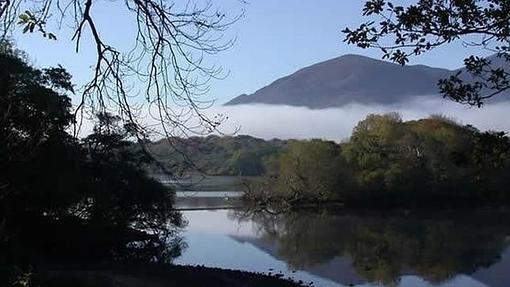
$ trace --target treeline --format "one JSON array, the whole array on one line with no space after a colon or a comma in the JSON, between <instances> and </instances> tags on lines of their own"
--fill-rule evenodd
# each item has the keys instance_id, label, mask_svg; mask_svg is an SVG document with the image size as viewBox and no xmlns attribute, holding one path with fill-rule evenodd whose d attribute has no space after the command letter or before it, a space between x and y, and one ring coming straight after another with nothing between
<instances>
[{"instance_id":1,"label":"treeline","mask_svg":"<svg viewBox=\"0 0 510 287\"><path fill-rule=\"evenodd\" d=\"M247 194L248 198L259 204L282 204L290 206L306 203L340 202L350 206L436 206L498 204L507 204L510 199L508 188L510 181L510 139L502 132L482 132L471 126L463 126L443 116L433 116L429 118L415 121L403 121L397 113L381 115L371 115L357 124L350 139L343 143L319 140L299 141L290 141L286 150L279 154L274 155L266 161L266 176L262 182L252 186Z\"/></svg>"},{"instance_id":2,"label":"treeline","mask_svg":"<svg viewBox=\"0 0 510 287\"><path fill-rule=\"evenodd\" d=\"M261 176L266 172L265 160L269 157L282 152L288 146L286 141L276 139L267 141L249 136L219 136L211 135L206 137L174 138L168 140L164 139L160 140L149 145L149 148L154 157L165 167L174 173L179 174L181 171L198 170L208 175L254 176Z\"/></svg>"}]
</instances>

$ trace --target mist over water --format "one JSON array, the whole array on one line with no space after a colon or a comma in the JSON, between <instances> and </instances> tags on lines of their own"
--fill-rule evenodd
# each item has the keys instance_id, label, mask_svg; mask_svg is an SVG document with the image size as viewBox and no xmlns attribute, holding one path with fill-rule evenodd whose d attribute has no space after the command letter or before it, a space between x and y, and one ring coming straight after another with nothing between
<instances>
[{"instance_id":1,"label":"mist over water","mask_svg":"<svg viewBox=\"0 0 510 287\"><path fill-rule=\"evenodd\" d=\"M287 139L305 139L316 138L341 141L349 138L355 125L369 114L382 114L392 112L399 112L405 121L426 118L432 115L439 114L446 116L464 125L470 124L483 131L492 130L510 132L510 101L488 104L481 108L464 105L436 96L417 97L411 101L390 105L353 103L339 108L318 109L281 105L254 104L230 106L221 106L213 107L203 111L207 115L212 118L219 113L229 118L218 128L222 135L248 135L269 140L274 138ZM81 137L91 133L93 124L90 119L84 119L80 133ZM148 124L156 130L160 130L158 121L146 115L143 119L144 124ZM163 137L164 132L155 132L154 139ZM182 137L200 135L191 133L186 134L175 134ZM190 126L199 124L191 121Z\"/></svg>"},{"instance_id":2,"label":"mist over water","mask_svg":"<svg viewBox=\"0 0 510 287\"><path fill-rule=\"evenodd\" d=\"M420 97L408 102L390 105L376 105L350 104L340 108L333 108L314 110L304 107L259 104L253 105L225 106L212 109L210 113L223 113L230 118L222 125L221 130L226 133L231 132L238 128L237 135L249 135L266 139L278 138L285 139L296 139L319 138L339 141L347 139L351 135L353 127L370 113L381 114L391 112L397 112L401 114L404 120L414 120L428 117L435 114L441 114L453 119L464 125L470 124L483 131L487 130L510 131L510 121L508 115L510 111L510 102L502 102L494 104L488 104L480 108L463 105L446 99L427 97Z\"/></svg>"}]
</instances>

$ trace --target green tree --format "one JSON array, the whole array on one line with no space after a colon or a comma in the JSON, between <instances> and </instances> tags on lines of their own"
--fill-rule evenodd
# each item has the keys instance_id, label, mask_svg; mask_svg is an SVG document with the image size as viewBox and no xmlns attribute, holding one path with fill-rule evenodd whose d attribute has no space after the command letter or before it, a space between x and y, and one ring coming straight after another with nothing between
<instances>
[{"instance_id":1,"label":"green tree","mask_svg":"<svg viewBox=\"0 0 510 287\"><path fill-rule=\"evenodd\" d=\"M247 151L236 151L231 158L227 164L228 164L233 171L233 174L239 175L252 176L263 174L264 170L263 163L260 156L258 156L255 152Z\"/></svg>"},{"instance_id":2,"label":"green tree","mask_svg":"<svg viewBox=\"0 0 510 287\"><path fill-rule=\"evenodd\" d=\"M504 132L493 132L489 131L475 134L474 145L472 153L472 162L474 166L474 182L484 187L482 196L490 202L508 202L510 199L510 195L505 187L510 184L510 180L507 175L510 173L510 139Z\"/></svg>"},{"instance_id":3,"label":"green tree","mask_svg":"<svg viewBox=\"0 0 510 287\"><path fill-rule=\"evenodd\" d=\"M501 132L482 132L471 126L464 126L444 116L434 115L428 118L404 122L399 114L391 113L382 115L371 114L357 124L349 140L340 144L318 140L306 141L290 140L286 150L275 154L266 160L266 179L255 188L250 187L246 197L265 206L274 203L298 204L304 202L318 202L342 200L346 205L386 207L390 206L429 207L494 204L499 205L506 205L510 195L505 187L508 183L509 159L510 141L507 135Z\"/></svg>"},{"instance_id":4,"label":"green tree","mask_svg":"<svg viewBox=\"0 0 510 287\"><path fill-rule=\"evenodd\" d=\"M280 140L275 140L267 141L249 136L226 136L220 137L215 135L211 135L206 137L192 137L175 140L177 151L173 150L169 144L165 139L149 144L148 148L157 160L163 163L163 165L172 171L177 171L186 165L186 160L182 157L187 157L189 162L193 163L195 169L197 169L208 175L253 176L259 176L263 175L265 171L264 162L266 158L281 152L286 149L286 141Z\"/></svg>"},{"instance_id":5,"label":"green tree","mask_svg":"<svg viewBox=\"0 0 510 287\"><path fill-rule=\"evenodd\" d=\"M332 201L341 199L349 184L349 178L345 162L341 156L341 149L339 145L333 142L318 140L313 140L309 141L294 141L289 143L288 150L277 157L277 163L273 168L279 169L273 172L277 174L274 190L277 194L290 202L315 201Z\"/></svg>"},{"instance_id":6,"label":"green tree","mask_svg":"<svg viewBox=\"0 0 510 287\"><path fill-rule=\"evenodd\" d=\"M416 138L406 127L401 118L398 114L393 113L384 115L370 115L365 119L359 122L354 129L349 143L345 145L344 151L344 155L348 161L352 163L358 170L358 179L360 184L367 187L372 190L379 190L381 191L395 189L405 183L410 183L415 182L410 177L421 166L420 155L416 147Z\"/></svg>"},{"instance_id":7,"label":"green tree","mask_svg":"<svg viewBox=\"0 0 510 287\"><path fill-rule=\"evenodd\" d=\"M344 144L343 155L356 171L355 175L358 181L358 192L354 193L356 200L400 205L401 204L438 205L452 203L461 204L464 200L475 201L479 198L476 189L484 189L483 184L477 184L474 180L475 168L472 163L475 141L479 131L469 126L462 126L444 116L433 116L429 118L415 121L403 122L398 115L393 114L387 115L369 115L356 126L349 142ZM485 178L491 178L497 175L487 172Z\"/></svg>"},{"instance_id":8,"label":"green tree","mask_svg":"<svg viewBox=\"0 0 510 287\"><path fill-rule=\"evenodd\" d=\"M432 177L431 180L436 183L455 182L461 177L465 177L467 172L468 164L473 142L474 135L477 131L471 129L460 125L454 121L442 116L433 116L429 118L421 120L408 122L407 127L416 135L419 144L416 148L422 159L426 168Z\"/></svg>"}]
</instances>

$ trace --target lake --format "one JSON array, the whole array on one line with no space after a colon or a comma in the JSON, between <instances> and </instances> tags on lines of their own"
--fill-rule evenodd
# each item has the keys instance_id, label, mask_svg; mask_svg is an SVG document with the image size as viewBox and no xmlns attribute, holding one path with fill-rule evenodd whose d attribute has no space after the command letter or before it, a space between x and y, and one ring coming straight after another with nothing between
<instances>
[{"instance_id":1,"label":"lake","mask_svg":"<svg viewBox=\"0 0 510 287\"><path fill-rule=\"evenodd\" d=\"M175 260L175 264L202 265L206 266L278 274L320 287L341 286L486 286L509 286L510 278L510 213L503 211L476 211L406 212L316 211L306 210L284 214L271 214L263 212L249 212L240 208L242 204L236 194L220 192L215 193L205 192L179 193L177 203L188 223L182 234L187 245L181 256Z\"/></svg>"}]
</instances>

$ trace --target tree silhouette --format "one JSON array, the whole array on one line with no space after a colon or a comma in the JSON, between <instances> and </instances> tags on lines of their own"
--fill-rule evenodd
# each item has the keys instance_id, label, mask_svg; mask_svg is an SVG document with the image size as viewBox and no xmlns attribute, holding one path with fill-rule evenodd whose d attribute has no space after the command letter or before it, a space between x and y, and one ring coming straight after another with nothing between
<instances>
[{"instance_id":1,"label":"tree silhouette","mask_svg":"<svg viewBox=\"0 0 510 287\"><path fill-rule=\"evenodd\" d=\"M98 24L93 12L105 8L105 3L88 0L46 0L42 1L0 0L0 39L6 39L20 25L25 33L40 33L46 38L56 41L58 32L49 32L52 28L58 29L69 24L74 31L73 39L77 53L84 47L81 41L84 37L91 37L96 55L93 75L90 81L81 89L81 100L74 113L82 115L84 108L93 114L108 112L116 114L131 124L138 138L142 139L150 132L158 132L168 137L208 133L216 129L224 119L222 115L208 116L203 112L214 103L203 95L207 94L209 80L221 78L225 76L220 67L206 64L207 56L214 55L228 48L233 44L233 39L224 39L224 31L242 15L230 17L214 8L210 1L184 1L184 3L161 0L131 0L120 3L119 13L127 13L136 29L132 39L133 49L126 51L125 47L114 47L101 34L103 27ZM144 121L145 117L155 119L161 126L155 130ZM49 25L51 19L61 23L56 27ZM114 21L111 25L120 25Z\"/></svg>"},{"instance_id":2,"label":"tree silhouette","mask_svg":"<svg viewBox=\"0 0 510 287\"><path fill-rule=\"evenodd\" d=\"M460 41L466 46L475 47L493 52L496 56L487 58L475 55L469 57L464 60L465 68L438 83L441 94L458 102L480 107L486 100L495 96L506 94L510 88L510 72L507 68L510 61L510 2L503 0L420 0L406 7L397 5L390 1L378 0L370 0L365 3L362 15L370 19L355 29L347 28L343 30L345 37L344 41L350 44L354 44L361 48L376 48L381 50L384 58L403 65L408 62L410 56L422 54L438 47Z\"/></svg>"},{"instance_id":3,"label":"tree silhouette","mask_svg":"<svg viewBox=\"0 0 510 287\"><path fill-rule=\"evenodd\" d=\"M151 159L129 140L134 133L130 125L119 125L119 118L108 114L99 114L95 131L82 141L67 132L74 119L68 94L72 91L71 76L62 68L37 69L28 64L22 53L4 44L0 49L0 160L0 251L0 282L9 282L12 274L40 272L48 262L102 262L126 260L167 262L180 252L182 245L177 229L184 224L180 214L173 209L174 190L149 177L142 165Z\"/></svg>"}]
</instances>

